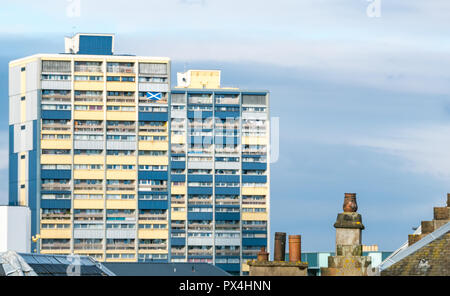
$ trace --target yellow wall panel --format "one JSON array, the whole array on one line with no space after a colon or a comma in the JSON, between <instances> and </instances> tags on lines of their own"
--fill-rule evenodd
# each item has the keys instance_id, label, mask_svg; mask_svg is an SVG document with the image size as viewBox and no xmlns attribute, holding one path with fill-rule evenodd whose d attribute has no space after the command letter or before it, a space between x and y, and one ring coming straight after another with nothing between
<instances>
[{"instance_id":1,"label":"yellow wall panel","mask_svg":"<svg viewBox=\"0 0 450 296\"><path fill-rule=\"evenodd\" d=\"M171 220L187 220L187 213L185 212L179 212L181 211L173 212L172 210L171 215Z\"/></svg>"},{"instance_id":2,"label":"yellow wall panel","mask_svg":"<svg viewBox=\"0 0 450 296\"><path fill-rule=\"evenodd\" d=\"M166 254L169 252L166 250L139 250L139 254Z\"/></svg>"},{"instance_id":3,"label":"yellow wall panel","mask_svg":"<svg viewBox=\"0 0 450 296\"><path fill-rule=\"evenodd\" d=\"M41 140L41 148L44 149L72 149L72 140Z\"/></svg>"},{"instance_id":4,"label":"yellow wall panel","mask_svg":"<svg viewBox=\"0 0 450 296\"><path fill-rule=\"evenodd\" d=\"M143 239L168 239L168 230L154 229L139 229L138 232L138 238Z\"/></svg>"},{"instance_id":5,"label":"yellow wall panel","mask_svg":"<svg viewBox=\"0 0 450 296\"><path fill-rule=\"evenodd\" d=\"M243 187L242 190L242 195L266 195L267 193L267 188L265 187Z\"/></svg>"},{"instance_id":6,"label":"yellow wall panel","mask_svg":"<svg viewBox=\"0 0 450 296\"><path fill-rule=\"evenodd\" d=\"M139 150L168 150L168 142L164 141L140 141L139 144Z\"/></svg>"},{"instance_id":7,"label":"yellow wall panel","mask_svg":"<svg viewBox=\"0 0 450 296\"><path fill-rule=\"evenodd\" d=\"M71 164L72 162L72 156L70 155L51 155L45 154L47 155L41 155L41 164Z\"/></svg>"},{"instance_id":8,"label":"yellow wall panel","mask_svg":"<svg viewBox=\"0 0 450 296\"><path fill-rule=\"evenodd\" d=\"M139 156L139 164L142 165L168 165L168 157L166 156Z\"/></svg>"},{"instance_id":9,"label":"yellow wall panel","mask_svg":"<svg viewBox=\"0 0 450 296\"><path fill-rule=\"evenodd\" d=\"M136 112L134 111L107 111L107 112L106 116L107 120L115 120L132 121L136 121Z\"/></svg>"},{"instance_id":10,"label":"yellow wall panel","mask_svg":"<svg viewBox=\"0 0 450 296\"><path fill-rule=\"evenodd\" d=\"M91 90L89 91L103 90L104 88L104 83L103 81L99 82L95 81L74 81L74 90Z\"/></svg>"},{"instance_id":11,"label":"yellow wall panel","mask_svg":"<svg viewBox=\"0 0 450 296\"><path fill-rule=\"evenodd\" d=\"M68 254L70 253L70 249L62 250L42 250L41 248L40 253L45 254Z\"/></svg>"},{"instance_id":12,"label":"yellow wall panel","mask_svg":"<svg viewBox=\"0 0 450 296\"><path fill-rule=\"evenodd\" d=\"M104 172L101 170L74 170L74 178L77 179L103 179L104 177Z\"/></svg>"},{"instance_id":13,"label":"yellow wall panel","mask_svg":"<svg viewBox=\"0 0 450 296\"><path fill-rule=\"evenodd\" d=\"M120 156L108 155L106 158L106 163L109 164L125 164L123 165L130 164L136 164L136 157L134 156Z\"/></svg>"},{"instance_id":14,"label":"yellow wall panel","mask_svg":"<svg viewBox=\"0 0 450 296\"><path fill-rule=\"evenodd\" d=\"M106 208L109 209L135 209L137 208L137 204L136 200L107 200L106 203Z\"/></svg>"},{"instance_id":15,"label":"yellow wall panel","mask_svg":"<svg viewBox=\"0 0 450 296\"><path fill-rule=\"evenodd\" d=\"M75 155L74 158L74 164L103 164L104 160L104 156L100 155Z\"/></svg>"},{"instance_id":16,"label":"yellow wall panel","mask_svg":"<svg viewBox=\"0 0 450 296\"><path fill-rule=\"evenodd\" d=\"M267 213L247 213L243 212L242 215L242 220L251 220L262 221L266 221L268 220Z\"/></svg>"},{"instance_id":17,"label":"yellow wall panel","mask_svg":"<svg viewBox=\"0 0 450 296\"><path fill-rule=\"evenodd\" d=\"M70 238L71 236L71 230L70 228L68 229L41 229L40 234L40 235L42 239L51 238Z\"/></svg>"},{"instance_id":18,"label":"yellow wall panel","mask_svg":"<svg viewBox=\"0 0 450 296\"><path fill-rule=\"evenodd\" d=\"M74 208L77 209L103 209L104 207L104 200L102 199L97 199L93 200L74 200Z\"/></svg>"},{"instance_id":19,"label":"yellow wall panel","mask_svg":"<svg viewBox=\"0 0 450 296\"><path fill-rule=\"evenodd\" d=\"M125 179L137 179L137 172L134 170L122 170L124 171L118 170L107 170L106 176L107 174L107 179L112 179L116 180Z\"/></svg>"},{"instance_id":20,"label":"yellow wall panel","mask_svg":"<svg viewBox=\"0 0 450 296\"><path fill-rule=\"evenodd\" d=\"M171 194L186 194L186 186L171 186Z\"/></svg>"},{"instance_id":21,"label":"yellow wall panel","mask_svg":"<svg viewBox=\"0 0 450 296\"><path fill-rule=\"evenodd\" d=\"M136 83L134 82L107 82L107 86L106 86L108 91L136 91ZM126 75L121 75L124 76L128 76Z\"/></svg>"},{"instance_id":22,"label":"yellow wall panel","mask_svg":"<svg viewBox=\"0 0 450 296\"><path fill-rule=\"evenodd\" d=\"M171 140L173 144L184 144L185 142L185 136L183 135L172 135Z\"/></svg>"},{"instance_id":23,"label":"yellow wall panel","mask_svg":"<svg viewBox=\"0 0 450 296\"><path fill-rule=\"evenodd\" d=\"M245 136L243 137L242 138L242 144L251 145L265 145L267 144L267 140L266 137L250 136Z\"/></svg>"},{"instance_id":24,"label":"yellow wall panel","mask_svg":"<svg viewBox=\"0 0 450 296\"><path fill-rule=\"evenodd\" d=\"M79 111L74 111L74 119L77 120L102 120L104 119L104 115L103 111L83 111L77 110Z\"/></svg>"}]
</instances>

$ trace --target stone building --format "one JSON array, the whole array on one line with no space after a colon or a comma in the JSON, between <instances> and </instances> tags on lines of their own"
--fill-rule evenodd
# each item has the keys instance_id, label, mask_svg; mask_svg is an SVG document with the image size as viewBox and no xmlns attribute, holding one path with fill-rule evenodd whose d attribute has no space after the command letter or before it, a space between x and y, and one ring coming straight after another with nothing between
<instances>
[{"instance_id":1,"label":"stone building","mask_svg":"<svg viewBox=\"0 0 450 296\"><path fill-rule=\"evenodd\" d=\"M450 194L447 194L447 207L434 207L433 221L421 221L421 233L412 234L408 236L408 244L395 252L380 265L379 269L382 276L450 276Z\"/></svg>"}]
</instances>

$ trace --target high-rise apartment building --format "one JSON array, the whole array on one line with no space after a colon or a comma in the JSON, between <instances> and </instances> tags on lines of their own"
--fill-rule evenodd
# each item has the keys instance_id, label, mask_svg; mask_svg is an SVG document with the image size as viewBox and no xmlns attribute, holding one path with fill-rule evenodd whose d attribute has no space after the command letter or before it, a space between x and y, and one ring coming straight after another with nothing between
<instances>
[{"instance_id":1,"label":"high-rise apartment building","mask_svg":"<svg viewBox=\"0 0 450 296\"><path fill-rule=\"evenodd\" d=\"M186 261L214 263L228 271L238 274L246 269L245 260L254 258L261 247L268 245L269 219L269 116L268 95L267 91L247 91L220 87L220 71L190 71L178 74L179 86L170 91L170 59L114 54L114 34L77 34L67 40L64 54L38 54L10 62L9 100L10 104L9 200L11 205L30 206L31 212L32 250L41 253L90 255L101 261Z\"/></svg>"}]
</instances>

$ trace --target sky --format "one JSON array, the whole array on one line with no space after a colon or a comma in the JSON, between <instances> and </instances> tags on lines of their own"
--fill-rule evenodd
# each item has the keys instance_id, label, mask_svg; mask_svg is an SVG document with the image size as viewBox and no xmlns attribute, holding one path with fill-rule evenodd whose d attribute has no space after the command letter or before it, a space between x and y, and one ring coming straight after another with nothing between
<instances>
[{"instance_id":1,"label":"sky","mask_svg":"<svg viewBox=\"0 0 450 296\"><path fill-rule=\"evenodd\" d=\"M450 28L450 0L285 0L271 1L203 0L127 1L47 0L33 1L17 0L3 3L0 13L0 95L4 102L8 101L8 64L10 60L38 53L57 53L65 51L63 37L79 32L116 34L116 53L171 57L173 76L185 69L221 69L222 85L250 89L266 89L270 91L271 116L279 120L279 158L271 167L271 238L274 232L301 234L303 251L333 251L335 241L333 224L342 207L344 192L356 192L364 226L363 244L378 244L381 250L393 251L407 240L407 235L424 220L431 220L433 206L444 206L450 187L450 41L448 33ZM0 203L5 203L7 198L8 112L6 107L0 109Z\"/></svg>"}]
</instances>

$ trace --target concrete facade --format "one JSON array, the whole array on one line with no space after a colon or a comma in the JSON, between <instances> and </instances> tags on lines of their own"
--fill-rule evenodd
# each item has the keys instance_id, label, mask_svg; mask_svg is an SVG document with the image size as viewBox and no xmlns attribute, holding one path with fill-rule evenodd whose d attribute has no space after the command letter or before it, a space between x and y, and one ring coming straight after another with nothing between
<instances>
[{"instance_id":1,"label":"concrete facade","mask_svg":"<svg viewBox=\"0 0 450 296\"><path fill-rule=\"evenodd\" d=\"M30 210L28 207L18 206L0 206L0 252L12 251L21 252L30 252L31 240L31 228L30 224L31 218Z\"/></svg>"}]
</instances>

